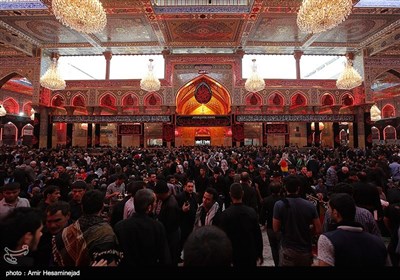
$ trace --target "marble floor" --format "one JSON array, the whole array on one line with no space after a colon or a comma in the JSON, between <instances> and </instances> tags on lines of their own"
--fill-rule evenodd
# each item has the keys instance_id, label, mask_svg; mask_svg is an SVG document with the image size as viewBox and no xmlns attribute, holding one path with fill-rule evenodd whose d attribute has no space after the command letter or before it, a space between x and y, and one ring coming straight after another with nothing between
<instances>
[{"instance_id":1,"label":"marble floor","mask_svg":"<svg viewBox=\"0 0 400 280\"><path fill-rule=\"evenodd\" d=\"M263 242L264 246L263 253L264 261L262 265L260 266L264 266L271 267L275 266L274 263L272 256L268 238L266 229L263 227L261 227L262 234L263 238Z\"/></svg>"}]
</instances>

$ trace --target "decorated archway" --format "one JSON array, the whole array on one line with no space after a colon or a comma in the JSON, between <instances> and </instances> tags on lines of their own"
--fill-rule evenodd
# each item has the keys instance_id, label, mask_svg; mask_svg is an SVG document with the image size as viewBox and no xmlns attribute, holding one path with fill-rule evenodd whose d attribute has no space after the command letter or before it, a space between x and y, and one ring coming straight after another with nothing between
<instances>
[{"instance_id":1,"label":"decorated archway","mask_svg":"<svg viewBox=\"0 0 400 280\"><path fill-rule=\"evenodd\" d=\"M226 127L230 125L231 101L231 97L227 89L215 80L206 75L202 75L187 83L181 87L176 96L176 102L177 106L176 111L177 115L176 130L178 136L175 140L177 146L182 145L194 145L198 139L205 140L201 143L209 143L212 145L228 145L232 142L226 139ZM208 135L198 136L199 127L208 132Z\"/></svg>"}]
</instances>

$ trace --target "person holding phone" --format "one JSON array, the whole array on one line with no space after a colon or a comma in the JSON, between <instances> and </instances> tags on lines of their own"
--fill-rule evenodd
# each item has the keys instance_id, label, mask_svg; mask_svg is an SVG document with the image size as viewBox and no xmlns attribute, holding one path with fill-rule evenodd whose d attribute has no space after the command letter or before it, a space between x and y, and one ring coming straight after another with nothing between
<instances>
[{"instance_id":1,"label":"person holding phone","mask_svg":"<svg viewBox=\"0 0 400 280\"><path fill-rule=\"evenodd\" d=\"M179 193L176 197L180 211L181 216L180 223L181 233L180 246L181 251L185 242L189 235L193 230L195 219L196 213L198 206L197 199L197 195L194 191L194 181L186 181L183 187L183 192Z\"/></svg>"}]
</instances>

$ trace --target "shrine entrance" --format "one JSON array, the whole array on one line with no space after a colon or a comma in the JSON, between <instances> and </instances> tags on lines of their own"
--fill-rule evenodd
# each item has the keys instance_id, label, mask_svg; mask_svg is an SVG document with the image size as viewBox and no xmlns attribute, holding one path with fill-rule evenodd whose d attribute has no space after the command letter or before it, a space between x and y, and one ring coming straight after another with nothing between
<instances>
[{"instance_id":1,"label":"shrine entrance","mask_svg":"<svg viewBox=\"0 0 400 280\"><path fill-rule=\"evenodd\" d=\"M216 81L206 75L201 75L183 86L179 91L176 98L177 107L176 111L175 146L211 145L216 146L232 146L231 119L231 98L227 89Z\"/></svg>"}]
</instances>

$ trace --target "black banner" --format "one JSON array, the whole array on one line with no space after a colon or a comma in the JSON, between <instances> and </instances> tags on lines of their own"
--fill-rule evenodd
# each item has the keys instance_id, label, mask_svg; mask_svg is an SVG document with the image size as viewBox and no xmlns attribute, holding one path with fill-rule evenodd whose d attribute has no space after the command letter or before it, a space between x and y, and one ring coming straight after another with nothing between
<instances>
[{"instance_id":1,"label":"black banner","mask_svg":"<svg viewBox=\"0 0 400 280\"><path fill-rule=\"evenodd\" d=\"M288 132L288 125L286 124L265 124L265 134L287 134Z\"/></svg>"},{"instance_id":2,"label":"black banner","mask_svg":"<svg viewBox=\"0 0 400 280\"><path fill-rule=\"evenodd\" d=\"M171 115L54 115L51 120L55 123L115 123L122 123L120 122L127 123L168 123L172 121Z\"/></svg>"},{"instance_id":3,"label":"black banner","mask_svg":"<svg viewBox=\"0 0 400 280\"><path fill-rule=\"evenodd\" d=\"M176 126L195 127L217 127L230 126L231 124L231 116L229 115L183 115L179 116L180 115L176 116Z\"/></svg>"},{"instance_id":4,"label":"black banner","mask_svg":"<svg viewBox=\"0 0 400 280\"><path fill-rule=\"evenodd\" d=\"M355 122L355 116L350 114L326 114L312 115L314 114L308 115L299 115L289 114L285 115L280 114L276 114L272 115L235 115L235 122Z\"/></svg>"},{"instance_id":5,"label":"black banner","mask_svg":"<svg viewBox=\"0 0 400 280\"><path fill-rule=\"evenodd\" d=\"M126 124L120 124L122 125L118 125L118 134L123 135L140 135L142 134L141 127L142 127L141 124L128 125Z\"/></svg>"}]
</instances>

